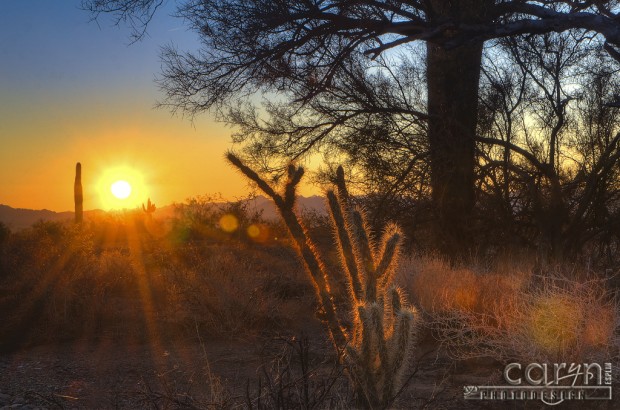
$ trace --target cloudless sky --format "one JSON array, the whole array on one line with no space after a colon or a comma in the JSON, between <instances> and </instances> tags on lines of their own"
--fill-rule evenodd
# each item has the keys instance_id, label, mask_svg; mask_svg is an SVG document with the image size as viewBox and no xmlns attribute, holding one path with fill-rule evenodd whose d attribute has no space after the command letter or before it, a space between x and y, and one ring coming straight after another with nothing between
<instances>
[{"instance_id":1,"label":"cloudless sky","mask_svg":"<svg viewBox=\"0 0 620 410\"><path fill-rule=\"evenodd\" d=\"M196 49L197 35L186 30L183 20L172 16L175 3L170 1L149 25L148 34L142 41L130 45L130 29L125 26L115 27L113 18L103 15L94 23L89 13L79 8L80 0L0 0L0 203L14 207L63 211L73 209L73 184L75 163L81 161L85 209L108 208L121 205L111 203L107 185L110 179L127 179L136 186L134 194L122 205L131 208L151 198L157 206L180 202L191 196L219 193L231 199L245 195L249 188L245 181L224 160L224 152L232 146L230 140L231 129L214 122L209 114L202 115L192 123L163 109L153 109L161 95L154 80L161 70L160 46L173 43L183 50Z\"/></svg>"}]
</instances>

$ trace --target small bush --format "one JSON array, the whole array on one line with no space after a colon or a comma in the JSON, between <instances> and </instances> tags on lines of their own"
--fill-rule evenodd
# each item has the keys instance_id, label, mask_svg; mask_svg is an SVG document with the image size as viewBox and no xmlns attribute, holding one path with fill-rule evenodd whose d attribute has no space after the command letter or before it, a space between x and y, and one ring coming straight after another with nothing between
<instances>
[{"instance_id":1,"label":"small bush","mask_svg":"<svg viewBox=\"0 0 620 410\"><path fill-rule=\"evenodd\" d=\"M168 305L175 310L176 319L190 324L196 319L206 324L213 334L246 335L272 328L276 328L287 322L291 322L302 309L309 310L309 301L312 294L312 289L303 278L301 265L290 254L282 258L281 253L268 247L252 247L242 244L189 244L177 248L167 255L163 268L164 286L168 291ZM297 302L291 305L286 302L292 298Z\"/></svg>"},{"instance_id":2,"label":"small bush","mask_svg":"<svg viewBox=\"0 0 620 410\"><path fill-rule=\"evenodd\" d=\"M481 273L466 267L453 268L446 262L438 258L428 256L409 259L400 270L400 283L409 291L413 298L424 311L432 315L456 310L457 311L475 312L483 314L492 314L497 306L525 287L529 280L529 274L525 269L514 267L509 271L501 273Z\"/></svg>"},{"instance_id":3,"label":"small bush","mask_svg":"<svg viewBox=\"0 0 620 410\"><path fill-rule=\"evenodd\" d=\"M490 357L504 361L512 360L546 362L611 360L617 355L619 322L617 301L607 290L603 279L570 280L560 275L535 276L523 269L514 268L503 273L479 273L472 269L454 268L434 258L421 258L409 261L405 268L411 270L411 275L401 274L400 281L409 283L413 298L429 318L428 322L435 335L453 357L460 359L475 357Z\"/></svg>"}]
</instances>

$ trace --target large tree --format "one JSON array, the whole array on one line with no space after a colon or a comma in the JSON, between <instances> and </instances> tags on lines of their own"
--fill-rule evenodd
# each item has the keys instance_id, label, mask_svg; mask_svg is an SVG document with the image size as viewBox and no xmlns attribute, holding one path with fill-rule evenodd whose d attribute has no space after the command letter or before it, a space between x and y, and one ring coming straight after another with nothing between
<instances>
[{"instance_id":1,"label":"large tree","mask_svg":"<svg viewBox=\"0 0 620 410\"><path fill-rule=\"evenodd\" d=\"M467 252L474 201L476 134L481 63L485 41L528 34L540 35L574 29L595 33L613 57L619 57L620 37L618 1L438 0L291 0L178 0L178 11L200 35L202 49L192 53L182 53L170 48L164 52L165 64L162 82L167 97L164 103L191 114L211 109L221 110L231 121L246 127L245 139L263 133L257 146L265 151L277 151L293 159L304 155L332 139L340 144L357 135L356 145L371 153L374 143L387 150L399 148L403 139L418 140L419 130L412 132L409 123L421 128L428 142L433 206L443 251L453 256ZM389 64L421 42L427 46L424 52L426 89L421 98L427 105L420 110L406 88L400 86L398 67ZM119 20L130 20L139 35L163 0L84 0L84 6L95 12L113 12ZM233 109L241 100L260 91L273 97L266 110L274 115L268 127L261 127L239 109ZM381 85L394 89L383 99ZM318 120L307 119L308 115L317 115ZM393 81L381 81L390 76Z\"/></svg>"}]
</instances>

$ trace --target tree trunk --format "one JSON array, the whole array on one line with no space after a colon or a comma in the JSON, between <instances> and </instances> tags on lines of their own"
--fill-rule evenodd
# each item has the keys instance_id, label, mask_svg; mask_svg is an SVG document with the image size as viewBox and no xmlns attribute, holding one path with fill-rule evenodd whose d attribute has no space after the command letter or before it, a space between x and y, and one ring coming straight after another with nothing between
<instances>
[{"instance_id":1,"label":"tree trunk","mask_svg":"<svg viewBox=\"0 0 620 410\"><path fill-rule=\"evenodd\" d=\"M470 252L473 238L471 229L473 210L475 202L474 187L475 141L479 81L483 42L474 42L452 49L446 49L428 42L427 53L428 108L429 119L428 126L428 135L430 146L432 195L436 221L436 235L438 248L453 260L466 258Z\"/></svg>"}]
</instances>

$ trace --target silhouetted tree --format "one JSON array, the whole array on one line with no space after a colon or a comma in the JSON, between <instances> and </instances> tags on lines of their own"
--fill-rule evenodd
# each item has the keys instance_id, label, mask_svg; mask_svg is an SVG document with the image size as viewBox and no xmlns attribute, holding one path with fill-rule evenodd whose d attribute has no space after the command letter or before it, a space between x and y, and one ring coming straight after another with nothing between
<instances>
[{"instance_id":1,"label":"silhouetted tree","mask_svg":"<svg viewBox=\"0 0 620 410\"><path fill-rule=\"evenodd\" d=\"M164 50L165 67L160 84L167 94L163 104L193 115L214 108L230 122L242 125L237 141L254 141L254 150L295 159L326 147L338 147L350 142L368 160L374 152L397 147L402 155L410 149L409 159L416 159L421 154L415 149L421 129L427 139L433 204L443 251L453 256L466 254L471 243L472 212L475 202L476 135L480 73L485 42L528 34L538 35L575 29L601 34L599 40L615 59L619 57L618 1L438 0L375 0L353 1L320 0L187 0L178 2L178 11L200 35L203 48L196 53L181 53L170 47ZM119 21L130 20L138 36L162 0L84 0L84 6L94 12L113 12ZM399 51L406 57L413 50L425 64L425 87L419 95L411 94L411 88L401 86L407 83L406 72L398 71ZM273 115L266 123L251 123L259 111L236 104L259 91L278 95L265 108ZM398 165L401 175L406 175L410 161L406 160ZM416 109L418 100L424 103L424 109ZM413 145L399 146L402 139ZM415 45L424 42L425 49Z\"/></svg>"},{"instance_id":2,"label":"silhouetted tree","mask_svg":"<svg viewBox=\"0 0 620 410\"><path fill-rule=\"evenodd\" d=\"M609 237L610 227L617 225L617 209L620 198L620 146L620 119L615 108L608 105L620 91L615 64L592 40L592 36L580 31L567 32L505 39L499 44L493 59L485 62L483 73L478 140L486 144L480 153L479 190L484 206L495 221L501 222L508 237L519 237L526 242L535 243L557 257L573 256L588 242Z\"/></svg>"}]
</instances>

